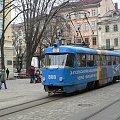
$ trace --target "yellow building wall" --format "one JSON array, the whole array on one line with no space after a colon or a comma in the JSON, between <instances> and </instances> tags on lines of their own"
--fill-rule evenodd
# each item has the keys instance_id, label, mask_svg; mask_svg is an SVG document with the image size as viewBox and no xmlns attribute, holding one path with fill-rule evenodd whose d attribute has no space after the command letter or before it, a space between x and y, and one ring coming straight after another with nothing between
<instances>
[{"instance_id":1,"label":"yellow building wall","mask_svg":"<svg viewBox=\"0 0 120 120\"><path fill-rule=\"evenodd\" d=\"M12 46L12 35L11 24L10 24L5 32L5 46L13 47ZM5 27L8 25L11 20L11 11L8 15L7 12L8 12L7 10L5 14L7 14L7 17L5 19ZM6 0L6 4L11 1L7 0Z\"/></svg>"},{"instance_id":2,"label":"yellow building wall","mask_svg":"<svg viewBox=\"0 0 120 120\"><path fill-rule=\"evenodd\" d=\"M4 49L5 63L5 68L7 69L8 68L10 72L9 75L9 79L13 79L13 53L12 38L12 33L11 24L10 24L5 32L5 38L4 45ZM8 12L7 10L5 14L7 14L7 17L5 19L5 27L10 23L11 19L11 11L8 15L7 12ZM6 4L11 1L7 0L5 1L6 3L4 4Z\"/></svg>"}]
</instances>

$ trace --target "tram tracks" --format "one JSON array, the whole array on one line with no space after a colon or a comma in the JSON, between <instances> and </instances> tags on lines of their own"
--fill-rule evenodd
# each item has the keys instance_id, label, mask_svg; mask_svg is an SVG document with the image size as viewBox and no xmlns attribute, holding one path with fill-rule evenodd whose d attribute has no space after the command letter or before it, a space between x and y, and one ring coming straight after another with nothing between
<instances>
[{"instance_id":1,"label":"tram tracks","mask_svg":"<svg viewBox=\"0 0 120 120\"><path fill-rule=\"evenodd\" d=\"M0 118L4 117L4 116L6 117L8 115L19 112L25 110L30 109L28 108L32 108L38 106L39 106L52 102L59 100L66 97L74 96L74 93L73 95L69 94L71 95L65 95L67 94L63 95L64 94L60 95L62 94L56 95L55 93L55 95L48 97L43 98L35 100L20 104L5 108L1 109L0 110ZM113 105L119 102L120 104L120 98L112 102L98 110L97 108L96 112L93 113L88 115L87 117L83 117L85 118L81 120L94 120L91 118L93 118L102 112L106 110ZM117 118L113 120L120 120L120 116L117 116ZM89 92L91 91L87 91L85 92ZM76 92L75 96L77 94ZM102 119L105 120L107 119ZM82 93L84 93L83 91Z\"/></svg>"},{"instance_id":2,"label":"tram tracks","mask_svg":"<svg viewBox=\"0 0 120 120\"><path fill-rule=\"evenodd\" d=\"M58 99L62 99L62 97L60 96L49 96L51 97L47 97L35 100L27 102L12 106L0 109L0 117L2 117L15 113L25 110L29 109L30 108L31 108L45 104L55 101L60 100Z\"/></svg>"},{"instance_id":3,"label":"tram tracks","mask_svg":"<svg viewBox=\"0 0 120 120\"><path fill-rule=\"evenodd\" d=\"M110 111L109 113L111 107L112 108L114 106L119 106L120 100L120 98L116 100L105 106L97 111L82 119L83 120L90 120L97 119L99 115L100 116L104 116L101 114L104 113L104 115L107 114L107 115L111 115ZM113 120L120 120L120 116L115 116L117 117ZM113 114L115 112L114 110ZM105 116L105 117L106 117L107 116ZM101 119L102 119L102 118L101 117Z\"/></svg>"}]
</instances>

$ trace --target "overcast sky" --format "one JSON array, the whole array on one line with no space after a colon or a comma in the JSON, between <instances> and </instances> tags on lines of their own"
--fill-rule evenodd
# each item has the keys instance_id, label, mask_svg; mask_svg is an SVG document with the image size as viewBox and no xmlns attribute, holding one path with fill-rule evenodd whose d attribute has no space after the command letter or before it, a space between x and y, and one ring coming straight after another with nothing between
<instances>
[{"instance_id":1,"label":"overcast sky","mask_svg":"<svg viewBox=\"0 0 120 120\"><path fill-rule=\"evenodd\" d=\"M120 10L120 0L112 0L114 4L115 3L117 2L118 3L118 7ZM15 22L18 22L20 20L16 19ZM20 18L19 17L19 19L20 19Z\"/></svg>"}]
</instances>

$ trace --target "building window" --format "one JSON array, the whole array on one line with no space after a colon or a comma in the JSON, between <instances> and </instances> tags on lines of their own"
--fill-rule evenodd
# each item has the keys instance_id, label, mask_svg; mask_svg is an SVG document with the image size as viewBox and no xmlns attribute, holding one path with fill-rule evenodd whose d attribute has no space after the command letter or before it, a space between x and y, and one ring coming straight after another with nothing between
<instances>
[{"instance_id":1,"label":"building window","mask_svg":"<svg viewBox=\"0 0 120 120\"><path fill-rule=\"evenodd\" d=\"M92 16L96 16L96 10L92 10Z\"/></svg>"},{"instance_id":2,"label":"building window","mask_svg":"<svg viewBox=\"0 0 120 120\"><path fill-rule=\"evenodd\" d=\"M77 41L77 43L81 43L81 39L77 39L76 43Z\"/></svg>"},{"instance_id":3,"label":"building window","mask_svg":"<svg viewBox=\"0 0 120 120\"><path fill-rule=\"evenodd\" d=\"M89 43L89 38L85 38L85 43Z\"/></svg>"},{"instance_id":4,"label":"building window","mask_svg":"<svg viewBox=\"0 0 120 120\"><path fill-rule=\"evenodd\" d=\"M12 65L12 61L11 60L7 60L7 65Z\"/></svg>"},{"instance_id":5,"label":"building window","mask_svg":"<svg viewBox=\"0 0 120 120\"><path fill-rule=\"evenodd\" d=\"M109 32L109 26L105 26L105 32Z\"/></svg>"},{"instance_id":6,"label":"building window","mask_svg":"<svg viewBox=\"0 0 120 120\"><path fill-rule=\"evenodd\" d=\"M91 24L92 30L95 30L96 29L96 25L95 21L92 21Z\"/></svg>"},{"instance_id":7,"label":"building window","mask_svg":"<svg viewBox=\"0 0 120 120\"><path fill-rule=\"evenodd\" d=\"M0 21L0 38L2 34L2 25L3 23L1 18Z\"/></svg>"},{"instance_id":8,"label":"building window","mask_svg":"<svg viewBox=\"0 0 120 120\"><path fill-rule=\"evenodd\" d=\"M110 39L106 39L106 49L110 49Z\"/></svg>"},{"instance_id":9,"label":"building window","mask_svg":"<svg viewBox=\"0 0 120 120\"><path fill-rule=\"evenodd\" d=\"M114 46L117 47L118 45L118 38L115 38L114 41Z\"/></svg>"},{"instance_id":10,"label":"building window","mask_svg":"<svg viewBox=\"0 0 120 120\"><path fill-rule=\"evenodd\" d=\"M112 26L114 27L114 31L118 31L118 26L116 25Z\"/></svg>"},{"instance_id":11,"label":"building window","mask_svg":"<svg viewBox=\"0 0 120 120\"><path fill-rule=\"evenodd\" d=\"M79 12L78 14L78 18L81 18L81 14Z\"/></svg>"},{"instance_id":12,"label":"building window","mask_svg":"<svg viewBox=\"0 0 120 120\"><path fill-rule=\"evenodd\" d=\"M78 13L74 13L74 16L77 17L78 17Z\"/></svg>"},{"instance_id":13,"label":"building window","mask_svg":"<svg viewBox=\"0 0 120 120\"><path fill-rule=\"evenodd\" d=\"M87 22L85 22L84 25L84 29L85 31L89 30L89 27Z\"/></svg>"},{"instance_id":14,"label":"building window","mask_svg":"<svg viewBox=\"0 0 120 120\"><path fill-rule=\"evenodd\" d=\"M3 8L3 0L0 0L0 12Z\"/></svg>"},{"instance_id":15,"label":"building window","mask_svg":"<svg viewBox=\"0 0 120 120\"><path fill-rule=\"evenodd\" d=\"M77 30L80 31L81 30L81 26L78 22L77 26Z\"/></svg>"},{"instance_id":16,"label":"building window","mask_svg":"<svg viewBox=\"0 0 120 120\"><path fill-rule=\"evenodd\" d=\"M94 37L92 38L93 44L94 45L96 45L96 37Z\"/></svg>"},{"instance_id":17,"label":"building window","mask_svg":"<svg viewBox=\"0 0 120 120\"><path fill-rule=\"evenodd\" d=\"M3 20L0 18L0 29L2 29Z\"/></svg>"},{"instance_id":18,"label":"building window","mask_svg":"<svg viewBox=\"0 0 120 120\"><path fill-rule=\"evenodd\" d=\"M75 18L81 18L80 13L79 12L75 12L74 14Z\"/></svg>"}]
</instances>

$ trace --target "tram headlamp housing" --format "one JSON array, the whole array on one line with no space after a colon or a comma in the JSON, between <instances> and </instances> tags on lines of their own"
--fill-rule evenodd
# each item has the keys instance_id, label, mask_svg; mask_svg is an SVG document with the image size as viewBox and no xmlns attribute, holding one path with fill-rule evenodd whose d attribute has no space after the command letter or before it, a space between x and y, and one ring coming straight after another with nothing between
<instances>
[{"instance_id":1,"label":"tram headlamp housing","mask_svg":"<svg viewBox=\"0 0 120 120\"><path fill-rule=\"evenodd\" d=\"M59 77L59 81L62 82L64 80L63 77Z\"/></svg>"}]
</instances>

